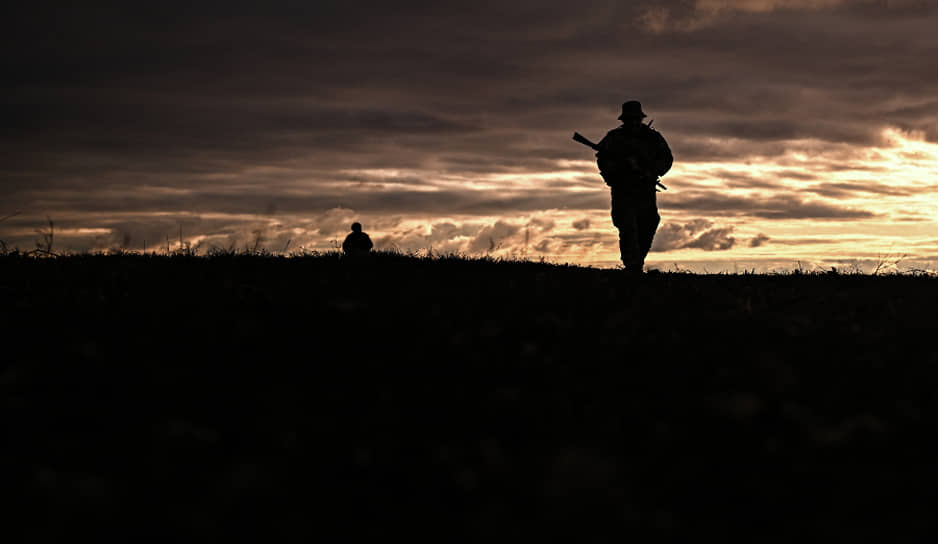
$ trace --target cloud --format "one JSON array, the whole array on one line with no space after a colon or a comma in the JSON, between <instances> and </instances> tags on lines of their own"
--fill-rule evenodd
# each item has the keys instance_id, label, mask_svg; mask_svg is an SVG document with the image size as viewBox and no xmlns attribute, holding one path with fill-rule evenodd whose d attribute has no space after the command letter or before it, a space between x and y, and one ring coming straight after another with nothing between
<instances>
[{"instance_id":1,"label":"cloud","mask_svg":"<svg viewBox=\"0 0 938 544\"><path fill-rule=\"evenodd\" d=\"M751 188L774 189L783 189L785 186L777 180L763 178L740 172L735 172L724 170L718 170L713 173L713 177L720 180L729 188Z\"/></svg>"},{"instance_id":2,"label":"cloud","mask_svg":"<svg viewBox=\"0 0 938 544\"><path fill-rule=\"evenodd\" d=\"M538 253L549 253L552 251L553 245L549 239L544 239L532 248Z\"/></svg>"},{"instance_id":3,"label":"cloud","mask_svg":"<svg viewBox=\"0 0 938 544\"><path fill-rule=\"evenodd\" d=\"M578 251L589 250L605 246L612 248L614 247L613 237L608 234L604 234L597 232L571 232L573 233L557 234L551 237L552 246L556 251L564 253L574 253Z\"/></svg>"},{"instance_id":4,"label":"cloud","mask_svg":"<svg viewBox=\"0 0 938 544\"><path fill-rule=\"evenodd\" d=\"M477 233L478 228L471 224L458 225L452 222L447 221L432 225L428 241L434 244L439 244L443 242L447 242L459 238L464 238L473 236Z\"/></svg>"},{"instance_id":5,"label":"cloud","mask_svg":"<svg viewBox=\"0 0 938 544\"><path fill-rule=\"evenodd\" d=\"M477 233L475 238L469 243L468 252L479 252L494 251L506 243L507 239L519 232L520 226L503 221L498 221L494 224L483 228Z\"/></svg>"},{"instance_id":6,"label":"cloud","mask_svg":"<svg viewBox=\"0 0 938 544\"><path fill-rule=\"evenodd\" d=\"M755 13L762 13L774 11L779 9L802 10L816 10L839 5L849 0L695 0L696 9L700 11L735 11Z\"/></svg>"},{"instance_id":7,"label":"cloud","mask_svg":"<svg viewBox=\"0 0 938 544\"><path fill-rule=\"evenodd\" d=\"M653 241L652 251L667 251L688 248L695 248L710 251L725 250L733 247L736 240L731 235L735 227L722 227L712 228L714 223L705 219L696 219L684 224L668 223L659 228Z\"/></svg>"},{"instance_id":8,"label":"cloud","mask_svg":"<svg viewBox=\"0 0 938 544\"><path fill-rule=\"evenodd\" d=\"M754 248L759 247L763 245L771 239L771 238L763 233L759 233L749 241L749 247Z\"/></svg>"},{"instance_id":9,"label":"cloud","mask_svg":"<svg viewBox=\"0 0 938 544\"><path fill-rule=\"evenodd\" d=\"M849 242L860 243L864 241L863 239L855 238L846 239L842 238L820 237L804 237L800 238L786 238L782 239L778 238L773 238L772 240L774 244L795 246L800 245L812 245L833 244L845 242Z\"/></svg>"},{"instance_id":10,"label":"cloud","mask_svg":"<svg viewBox=\"0 0 938 544\"><path fill-rule=\"evenodd\" d=\"M718 24L723 18L738 14L764 14L780 10L799 11L814 11L831 8L849 2L849 0L697 0L693 2L664 2L644 9L641 19L647 29L657 33L669 31L690 32L709 26Z\"/></svg>"},{"instance_id":11,"label":"cloud","mask_svg":"<svg viewBox=\"0 0 938 544\"><path fill-rule=\"evenodd\" d=\"M926 142L938 142L937 73L933 68L938 13L932 3L915 1L677 0L595 3L589 10L568 2L453 4L365 2L229 2L223 7L154 5L143 10L57 7L20 2L7 16L18 23L1 36L0 60L10 81L0 113L6 121L0 127L0 215L22 209L24 223L0 223L4 240L28 239L16 233L50 215L74 227L113 229L118 242L150 240L187 217L186 231L214 242L247 235L271 218L284 225L279 237L295 227L309 243L324 244L357 218L367 225L387 224L395 218L421 216L432 226L459 217L521 225L521 217L560 209L577 217L608 208L608 193L579 161L594 161L592 151L569 140L573 129L596 139L613 126L624 99L639 97L675 154L674 192L661 197L662 210L692 217L734 217L738 223L766 221L863 221L876 218L891 201L918 191L886 182L829 180L828 175L850 171L895 174L866 153L875 146L888 146L881 133L887 126L920 133ZM710 188L698 165L721 163L743 166L772 163L781 176L739 174L727 166L719 177L726 187ZM473 223L457 221L457 234L440 227L430 236L435 244L486 244ZM497 176L553 173L573 169L535 188ZM427 231L395 232L387 240L426 242ZM733 236L716 232L698 243L717 249ZM628 53L608 45L628 35ZM883 197L873 213L861 199ZM566 232L573 223L565 216L554 231ZM908 149L907 164L924 160ZM680 188L685 172L695 185Z\"/></svg>"},{"instance_id":12,"label":"cloud","mask_svg":"<svg viewBox=\"0 0 938 544\"><path fill-rule=\"evenodd\" d=\"M358 220L358 214L354 209L338 208L328 209L325 213L319 215L311 220L311 224L320 234L327 235L337 235L341 233L350 231L352 223ZM365 226L363 223L363 230Z\"/></svg>"},{"instance_id":13,"label":"cloud","mask_svg":"<svg viewBox=\"0 0 938 544\"><path fill-rule=\"evenodd\" d=\"M695 32L707 27L723 25L733 17L747 16L761 16L781 12L802 15L813 12L830 12L849 13L862 16L887 18L894 17L926 16L934 12L934 7L921 0L892 0L887 2L874 0L696 0L692 2L659 2L642 9L640 20L645 29L653 33L674 32Z\"/></svg>"},{"instance_id":14,"label":"cloud","mask_svg":"<svg viewBox=\"0 0 938 544\"><path fill-rule=\"evenodd\" d=\"M546 233L552 231L556 227L556 223L552 220L547 218L536 217L532 217L528 222L527 227L532 228L536 230L541 233Z\"/></svg>"},{"instance_id":15,"label":"cloud","mask_svg":"<svg viewBox=\"0 0 938 544\"><path fill-rule=\"evenodd\" d=\"M583 218L572 223L572 227L576 230L580 230L580 231L589 229L590 225L590 218Z\"/></svg>"},{"instance_id":16,"label":"cloud","mask_svg":"<svg viewBox=\"0 0 938 544\"><path fill-rule=\"evenodd\" d=\"M912 189L878 183L862 182L827 182L803 188L806 191L811 192L824 197L840 199L853 198L864 193L888 196L907 196L915 193Z\"/></svg>"},{"instance_id":17,"label":"cloud","mask_svg":"<svg viewBox=\"0 0 938 544\"><path fill-rule=\"evenodd\" d=\"M695 239L683 246L689 248L698 248L708 251L731 249L735 243L735 238L729 235L733 232L734 227L726 227L724 228L717 228L708 230L702 233Z\"/></svg>"},{"instance_id":18,"label":"cloud","mask_svg":"<svg viewBox=\"0 0 938 544\"><path fill-rule=\"evenodd\" d=\"M685 211L697 214L704 213L721 216L746 216L774 220L829 220L871 218L877 215L872 212L851 207L844 207L817 201L809 201L793 195L761 196L744 197L727 195L710 192L689 192L684 194L670 198L667 203L668 208Z\"/></svg>"}]
</instances>

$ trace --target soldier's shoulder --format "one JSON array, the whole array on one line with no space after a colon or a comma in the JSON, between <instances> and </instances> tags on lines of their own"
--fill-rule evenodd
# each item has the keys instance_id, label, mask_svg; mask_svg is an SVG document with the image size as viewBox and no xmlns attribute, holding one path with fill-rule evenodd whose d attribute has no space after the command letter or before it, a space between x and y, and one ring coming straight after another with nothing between
<instances>
[{"instance_id":1,"label":"soldier's shoulder","mask_svg":"<svg viewBox=\"0 0 938 544\"><path fill-rule=\"evenodd\" d=\"M658 130L647 125L641 125L644 127L643 131L647 137L649 137L659 141L665 141L664 137Z\"/></svg>"},{"instance_id":2,"label":"soldier's shoulder","mask_svg":"<svg viewBox=\"0 0 938 544\"><path fill-rule=\"evenodd\" d=\"M624 134L622 126L608 130L602 141L613 141L620 140Z\"/></svg>"}]
</instances>

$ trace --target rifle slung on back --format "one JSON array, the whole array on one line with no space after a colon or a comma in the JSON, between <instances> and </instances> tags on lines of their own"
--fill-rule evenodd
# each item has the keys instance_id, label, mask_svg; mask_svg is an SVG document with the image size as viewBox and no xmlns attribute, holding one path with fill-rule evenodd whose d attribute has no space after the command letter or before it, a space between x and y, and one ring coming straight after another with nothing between
<instances>
[{"instance_id":1,"label":"rifle slung on back","mask_svg":"<svg viewBox=\"0 0 938 544\"><path fill-rule=\"evenodd\" d=\"M573 140L576 141L593 149L599 153L605 153L599 146L575 131L573 135ZM650 175L636 168L635 171L640 174L655 178L655 185L660 186L663 190L667 190L667 187L662 184L658 179L658 176ZM629 157L636 161L638 160L633 157Z\"/></svg>"}]
</instances>

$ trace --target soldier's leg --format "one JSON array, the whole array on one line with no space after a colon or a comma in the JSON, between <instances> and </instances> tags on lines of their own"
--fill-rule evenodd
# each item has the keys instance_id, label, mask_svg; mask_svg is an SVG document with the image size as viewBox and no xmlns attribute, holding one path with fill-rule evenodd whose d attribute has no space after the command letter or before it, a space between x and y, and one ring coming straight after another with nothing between
<instances>
[{"instance_id":1,"label":"soldier's leg","mask_svg":"<svg viewBox=\"0 0 938 544\"><path fill-rule=\"evenodd\" d=\"M641 255L641 242L637 215L635 208L628 206L618 206L613 213L613 221L619 232L619 240L620 256L624 266L628 269L631 268L640 270L643 264L643 259Z\"/></svg>"},{"instance_id":2,"label":"soldier's leg","mask_svg":"<svg viewBox=\"0 0 938 544\"><path fill-rule=\"evenodd\" d=\"M649 252L652 245L655 233L660 222L660 216L655 208L650 208L643 211L641 219L639 222L639 239L641 254L643 262Z\"/></svg>"}]
</instances>

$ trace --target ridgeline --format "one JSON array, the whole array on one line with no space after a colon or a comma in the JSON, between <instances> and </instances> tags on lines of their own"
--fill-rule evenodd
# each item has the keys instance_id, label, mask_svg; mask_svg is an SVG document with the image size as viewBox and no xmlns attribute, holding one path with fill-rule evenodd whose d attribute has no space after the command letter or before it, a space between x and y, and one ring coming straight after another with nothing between
<instances>
[{"instance_id":1,"label":"ridgeline","mask_svg":"<svg viewBox=\"0 0 938 544\"><path fill-rule=\"evenodd\" d=\"M761 542L789 542L804 535L836 541L890 540L930 528L938 479L933 428L938 409L938 278L827 274L713 275L662 273L629 279L619 271L489 259L421 258L381 253L356 260L333 254L291 258L260 255L0 257L0 326L5 336L0 377L5 442L0 455L9 489L21 490L10 519L28 520L31 541L62 541L82 535L174 537L182 535L205 541L249 536L273 541L430 534L444 542L493 540L615 542L640 531L657 540L741 536Z\"/></svg>"}]
</instances>

